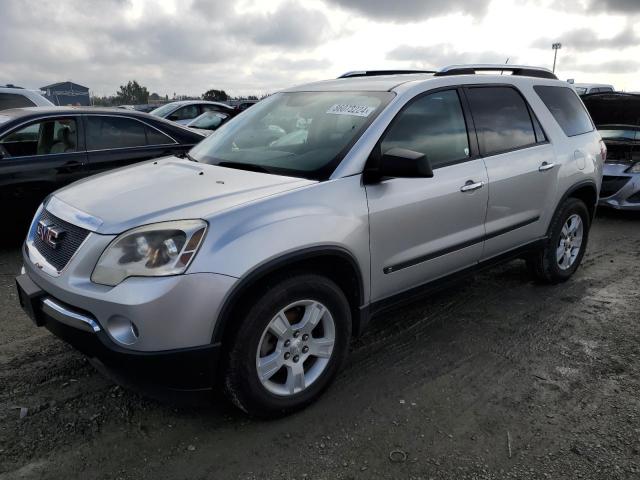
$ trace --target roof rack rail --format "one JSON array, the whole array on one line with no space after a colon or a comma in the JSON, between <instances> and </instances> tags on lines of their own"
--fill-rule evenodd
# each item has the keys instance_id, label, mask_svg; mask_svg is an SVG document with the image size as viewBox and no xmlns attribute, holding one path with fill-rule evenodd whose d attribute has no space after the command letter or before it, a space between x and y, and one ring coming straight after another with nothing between
<instances>
[{"instance_id":1,"label":"roof rack rail","mask_svg":"<svg viewBox=\"0 0 640 480\"><path fill-rule=\"evenodd\" d=\"M499 64L471 64L467 65L453 65L445 67L436 73L435 76L460 75L475 74L482 71L507 71L516 76L526 76L540 78L557 79L556 75L548 69L540 67L519 65Z\"/></svg>"},{"instance_id":2,"label":"roof rack rail","mask_svg":"<svg viewBox=\"0 0 640 480\"><path fill-rule=\"evenodd\" d=\"M435 74L435 71L427 70L362 70L360 71L349 71L338 77L339 78L369 77L372 76L393 75L404 74Z\"/></svg>"}]
</instances>

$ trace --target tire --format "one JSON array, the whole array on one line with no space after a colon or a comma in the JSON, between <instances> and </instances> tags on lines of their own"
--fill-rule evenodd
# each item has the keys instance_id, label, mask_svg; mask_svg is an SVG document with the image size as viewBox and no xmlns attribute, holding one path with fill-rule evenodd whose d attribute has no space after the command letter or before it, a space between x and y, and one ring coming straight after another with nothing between
<instances>
[{"instance_id":1,"label":"tire","mask_svg":"<svg viewBox=\"0 0 640 480\"><path fill-rule=\"evenodd\" d=\"M567 281L575 272L579 266L584 255L588 241L591 218L588 209L582 200L575 198L569 198L555 213L550 226L550 233L545 245L541 250L527 258L527 266L529 270L537 280L546 283L555 284ZM581 237L579 247L575 247L577 236L567 237L566 233L571 229L566 227L571 220L575 220L579 218L581 226ZM562 260L558 259L562 249L564 249L564 254ZM567 256L568 249L571 253Z\"/></svg>"},{"instance_id":2,"label":"tire","mask_svg":"<svg viewBox=\"0 0 640 480\"><path fill-rule=\"evenodd\" d=\"M226 361L224 376L224 390L230 401L249 415L267 418L282 416L304 408L318 398L333 380L348 355L352 323L350 306L342 290L333 282L326 277L310 274L300 274L277 281L260 290L259 295L249 299L246 303L249 307L232 341ZM300 367L303 372L304 382L300 376ZM258 369L258 361L265 367ZM264 378L259 378L259 370ZM333 335L332 349L330 344Z\"/></svg>"}]
</instances>

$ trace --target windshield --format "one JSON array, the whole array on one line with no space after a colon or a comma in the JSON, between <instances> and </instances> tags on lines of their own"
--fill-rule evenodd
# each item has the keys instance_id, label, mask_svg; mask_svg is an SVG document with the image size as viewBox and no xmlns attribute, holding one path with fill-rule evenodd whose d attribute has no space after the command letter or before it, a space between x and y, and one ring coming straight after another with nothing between
<instances>
[{"instance_id":1,"label":"windshield","mask_svg":"<svg viewBox=\"0 0 640 480\"><path fill-rule=\"evenodd\" d=\"M574 87L574 88L578 94L579 95L583 95L587 93L587 88L581 87Z\"/></svg>"},{"instance_id":2,"label":"windshield","mask_svg":"<svg viewBox=\"0 0 640 480\"><path fill-rule=\"evenodd\" d=\"M394 95L388 92L293 92L276 94L253 106L241 115L228 122L205 140L194 147L190 152L191 157L200 162L228 167L314 179L325 179L329 177L346 152Z\"/></svg>"},{"instance_id":3,"label":"windshield","mask_svg":"<svg viewBox=\"0 0 640 480\"><path fill-rule=\"evenodd\" d=\"M204 113L192 121L188 125L189 127L205 129L214 129L220 126L220 124L229 116L219 112L210 111Z\"/></svg>"},{"instance_id":4,"label":"windshield","mask_svg":"<svg viewBox=\"0 0 640 480\"><path fill-rule=\"evenodd\" d=\"M619 129L597 129L603 139L618 140L630 140L632 141L637 139L640 140L640 136L637 132L633 130Z\"/></svg>"},{"instance_id":5,"label":"windshield","mask_svg":"<svg viewBox=\"0 0 640 480\"><path fill-rule=\"evenodd\" d=\"M173 110L175 109L176 105L170 103L161 106L149 112L150 114L161 117L164 117Z\"/></svg>"}]
</instances>

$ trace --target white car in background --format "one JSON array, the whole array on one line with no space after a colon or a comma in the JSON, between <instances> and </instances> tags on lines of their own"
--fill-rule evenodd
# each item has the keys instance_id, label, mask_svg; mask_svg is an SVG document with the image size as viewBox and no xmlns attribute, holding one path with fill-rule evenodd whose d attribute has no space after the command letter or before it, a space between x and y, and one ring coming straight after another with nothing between
<instances>
[{"instance_id":1,"label":"white car in background","mask_svg":"<svg viewBox=\"0 0 640 480\"><path fill-rule=\"evenodd\" d=\"M188 124L194 119L198 117L205 112L211 111L222 112L234 117L237 112L234 108L222 102L218 102L199 100L186 100L182 101L171 102L161 106L148 113L184 125Z\"/></svg>"},{"instance_id":2,"label":"white car in background","mask_svg":"<svg viewBox=\"0 0 640 480\"><path fill-rule=\"evenodd\" d=\"M16 108L40 106L54 106L54 104L48 100L37 91L25 89L21 87L18 87L11 85L0 87L0 110Z\"/></svg>"},{"instance_id":3,"label":"white car in background","mask_svg":"<svg viewBox=\"0 0 640 480\"><path fill-rule=\"evenodd\" d=\"M573 87L579 95L585 95L595 93L614 92L616 88L609 84L583 83L572 83Z\"/></svg>"}]
</instances>

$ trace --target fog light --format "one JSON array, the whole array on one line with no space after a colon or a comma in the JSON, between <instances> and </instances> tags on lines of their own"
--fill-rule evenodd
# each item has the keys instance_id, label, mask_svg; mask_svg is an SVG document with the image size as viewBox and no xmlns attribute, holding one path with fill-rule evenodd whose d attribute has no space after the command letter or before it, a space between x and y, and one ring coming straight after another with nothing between
<instances>
[{"instance_id":1,"label":"fog light","mask_svg":"<svg viewBox=\"0 0 640 480\"><path fill-rule=\"evenodd\" d=\"M137 342L139 334L138 330L135 324L125 317L119 316L112 316L107 322L107 329L110 335L118 342L127 345L133 344Z\"/></svg>"}]
</instances>

